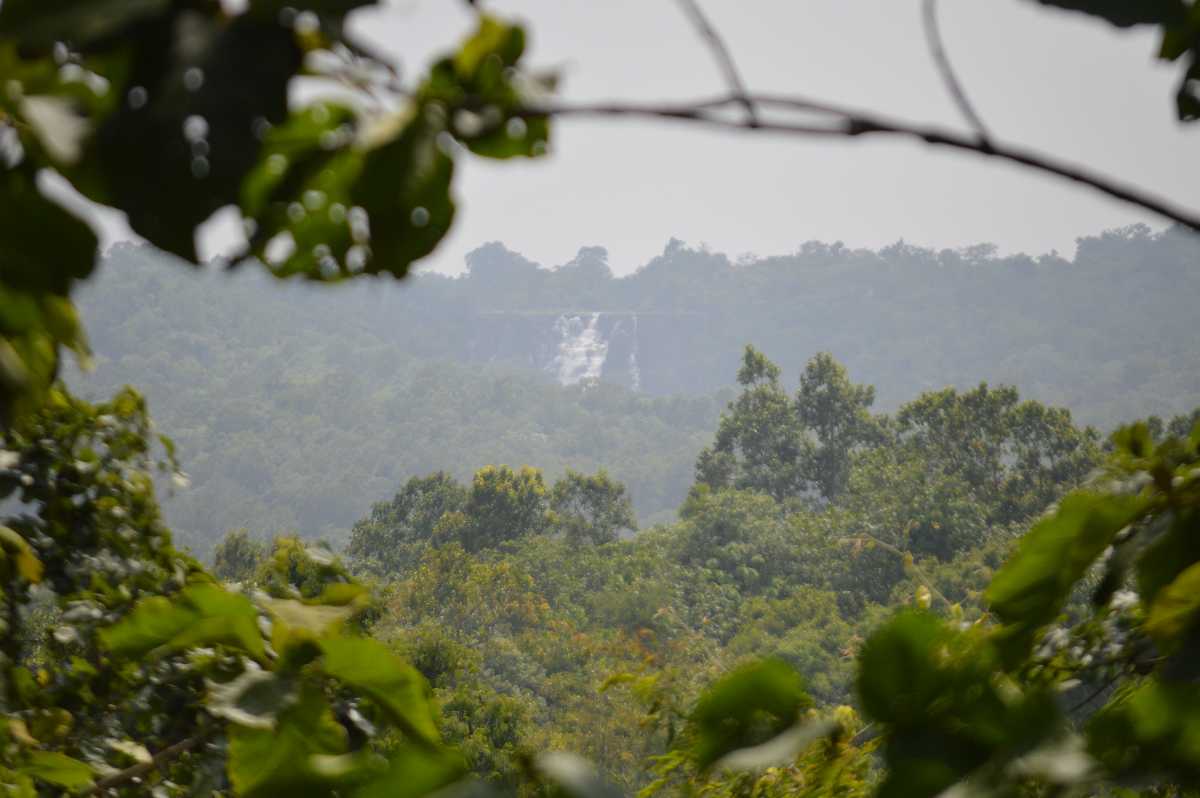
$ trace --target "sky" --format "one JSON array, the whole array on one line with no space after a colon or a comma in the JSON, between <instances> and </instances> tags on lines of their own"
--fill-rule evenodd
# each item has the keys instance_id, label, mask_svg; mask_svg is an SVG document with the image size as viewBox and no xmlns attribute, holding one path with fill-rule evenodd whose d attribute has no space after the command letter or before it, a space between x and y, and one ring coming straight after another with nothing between
<instances>
[{"instance_id":1,"label":"sky","mask_svg":"<svg viewBox=\"0 0 1200 798\"><path fill-rule=\"evenodd\" d=\"M495 239L547 267L568 262L582 246L605 246L614 272L628 274L657 255L672 237L736 257L790 253L810 239L874 248L902 241L941 249L993 242L1003 252L1074 254L1075 238L1138 222L1163 226L1154 216L1066 182L977 156L880 138L829 141L740 132L713 132L669 122L622 119L556 120L548 157L532 161L493 162L471 157L460 159L456 192L460 208L452 233L422 267L456 274L470 250ZM1174 120L1173 95L1177 69L1154 60L1156 45L1152 32L1122 32L1082 16L1041 7L1030 0L942 0L941 25L947 51L978 110L997 140L1033 147L1141 186L1182 204L1200 208L1200 181L1196 165L1200 123L1187 128ZM731 48L747 84L755 91L801 94L916 121L965 128L928 55L922 33L919 0L699 0ZM491 12L525 21L530 31L529 64L561 71L563 100L683 100L725 92L722 74L676 0L496 0L485 4ZM468 5L457 0L395 0L353 13L353 32L392 56L410 80L474 26ZM230 213L204 237L212 254L236 223Z\"/></svg>"},{"instance_id":2,"label":"sky","mask_svg":"<svg viewBox=\"0 0 1200 798\"><path fill-rule=\"evenodd\" d=\"M658 254L671 236L730 254L781 254L814 239L875 248L902 240L939 249L990 241L1006 251L1073 253L1076 237L1135 222L1162 223L1149 215L1065 183L973 156L891 141L829 142L735 133L712 133L663 122L570 119L557 122L550 156L542 161L497 163L468 158L459 171L460 214L450 236L426 266L457 272L467 251L495 239L545 265L565 263L583 245L607 246L614 272L628 273ZM947 50L980 113L998 139L1033 146L1154 190L1180 203L1200 207L1199 124L1188 130L1173 119L1174 68L1155 63L1153 34L1122 32L1087 18L1038 6L1028 0L942 0L940 17ZM921 121L963 126L923 45L918 0L701 0L753 90L806 94ZM490 10L527 21L531 34L530 63L562 69L564 99L676 100L724 91L722 75L675 0L516 0L486 3ZM396 0L379 9L356 12L353 29L415 70L471 27L467 4L448 0Z\"/></svg>"}]
</instances>

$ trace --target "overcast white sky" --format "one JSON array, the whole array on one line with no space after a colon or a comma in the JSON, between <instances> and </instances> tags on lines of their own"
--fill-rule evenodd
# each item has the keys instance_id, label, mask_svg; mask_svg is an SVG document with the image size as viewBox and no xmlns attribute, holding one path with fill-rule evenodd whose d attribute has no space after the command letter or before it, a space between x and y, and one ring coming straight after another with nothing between
<instances>
[{"instance_id":1,"label":"overcast white sky","mask_svg":"<svg viewBox=\"0 0 1200 798\"><path fill-rule=\"evenodd\" d=\"M621 119L557 120L549 156L535 161L496 162L462 157L456 182L459 211L452 233L422 267L453 273L462 271L465 253L494 239L548 267L569 261L581 246L606 246L614 272L628 274L661 252L671 237L737 256L786 254L811 239L875 248L900 241L939 248L994 242L1004 252L1073 254L1076 238L1140 221L1161 227L1164 221L1083 188L996 161L878 137L833 141L707 131L673 123ZM1186 127L1174 121L1173 98L1177 69L1154 60L1157 43L1151 31L1122 32L1083 16L1047 9L1029 0L941 0L942 30L948 52L981 115L997 138L1079 162L1185 205L1200 208L1199 123ZM925 48L917 0L700 0L726 39L751 90L798 93L919 121L963 127ZM485 7L529 24L531 65L562 68L564 100L682 100L725 91L720 71L675 0L496 0ZM410 77L472 29L472 15L462 0L391 0L353 14L356 33L393 56ZM231 212L201 240L201 254L219 252L239 223ZM129 235L112 213L103 215L107 242Z\"/></svg>"},{"instance_id":2,"label":"overcast white sky","mask_svg":"<svg viewBox=\"0 0 1200 798\"><path fill-rule=\"evenodd\" d=\"M557 123L551 156L539 162L495 163L466 158L459 174L460 213L451 236L426 265L458 272L464 254L485 241L498 240L548 266L566 261L583 245L606 245L615 272L627 273L659 253L671 236L729 253L783 254L809 238L875 247L899 240L940 247L990 241L1009 251L1073 253L1075 237L1134 222L1158 220L1077 187L973 157L878 139L835 143L696 131L676 125L618 120L570 120ZM1152 34L1123 34L1082 17L1044 9L1027 0L942 0L942 28L949 52L980 112L997 136L1083 162L1192 206L1200 206L1200 177L1196 158L1200 125L1187 129L1172 120L1175 70L1156 63ZM918 0L702 0L754 89L808 94L926 121L961 124L930 62L922 39ZM724 90L720 74L674 0L514 0L486 4L491 10L520 17L531 25L531 62L564 67L566 99L677 99ZM394 0L380 8L356 13L354 28L414 70L472 26L465 4L448 0Z\"/></svg>"}]
</instances>

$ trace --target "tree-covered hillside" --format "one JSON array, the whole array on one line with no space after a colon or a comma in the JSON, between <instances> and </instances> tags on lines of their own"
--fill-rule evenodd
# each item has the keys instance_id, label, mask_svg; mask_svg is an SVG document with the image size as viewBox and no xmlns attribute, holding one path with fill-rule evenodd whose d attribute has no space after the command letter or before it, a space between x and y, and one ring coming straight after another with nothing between
<instances>
[{"instance_id":1,"label":"tree-covered hillside","mask_svg":"<svg viewBox=\"0 0 1200 798\"><path fill-rule=\"evenodd\" d=\"M1056 254L997 256L992 246L936 251L900 243L875 251L810 241L788 255L730 261L726 256L671 240L662 254L624 278L613 278L602 248L584 248L573 262L545 270L494 242L471 254L465 276L456 279L425 275L394 298L399 318L421 318L421 331L400 326L412 351L430 356L528 362L561 313L638 314L637 354L641 389L655 394L700 393L728 385L743 346L751 341L792 375L816 352L829 351L857 376L878 387L880 407L892 409L921 391L951 385L965 388L983 381L1017 385L1032 399L1070 407L1082 421L1108 428L1138 415L1182 413L1200 400L1200 336L1188 318L1200 295L1200 238L1177 227L1160 233L1137 226L1080 239L1073 259ZM528 314L546 312L538 327Z\"/></svg>"},{"instance_id":2,"label":"tree-covered hillside","mask_svg":"<svg viewBox=\"0 0 1200 798\"><path fill-rule=\"evenodd\" d=\"M76 383L86 394L102 398L126 382L144 387L159 426L176 439L192 485L167 502L166 513L184 541L203 552L226 529L243 526L342 539L361 509L411 476L441 469L463 478L484 463L533 464L558 477L567 467L590 472L603 466L628 486L642 521L668 518L686 492L695 458L727 397L708 395L731 384L743 344L752 340L781 366L789 384L814 352L831 351L856 379L876 386L878 409L889 410L922 391L953 385L968 389L982 380L1020 386L1023 396L1070 408L1079 420L1106 429L1131 417L1181 413L1200 403L1200 334L1189 320L1200 295L1200 243L1180 230L1155 234L1134 228L1082 240L1073 262L1056 256L995 258L988 248L940 253L899 245L875 252L811 243L792 255L731 264L726 257L671 242L664 254L625 278L613 278L601 249L588 248L572 264L545 270L494 243L477 250L462 278L425 274L401 284L330 287L273 283L258 274L192 274L162 265L148 248L115 248L80 298L98 367ZM611 339L587 355L607 356L606 376L636 353L641 396L617 385L559 387L555 350L564 334L554 326L561 314L584 314L593 309L612 317L597 330ZM649 398L670 392L694 398Z\"/></svg>"},{"instance_id":3,"label":"tree-covered hillside","mask_svg":"<svg viewBox=\"0 0 1200 798\"><path fill-rule=\"evenodd\" d=\"M692 461L716 419L723 398L648 398L615 386L563 388L544 377L504 367L422 361L409 354L393 327L414 322L392 316L393 310L362 287L314 291L303 286L282 287L255 275L190 274L181 268L166 268L148 250L123 246L114 250L82 300L96 360L96 369L73 380L83 395L105 397L127 382L143 387L160 429L174 439L191 484L165 502L165 511L180 540L203 554L228 528L243 527L341 540L364 508L414 474L441 469L466 478L482 463L535 464L556 477L569 468L590 472L603 467L628 486L642 519L669 514L685 494L692 477Z\"/></svg>"}]
</instances>

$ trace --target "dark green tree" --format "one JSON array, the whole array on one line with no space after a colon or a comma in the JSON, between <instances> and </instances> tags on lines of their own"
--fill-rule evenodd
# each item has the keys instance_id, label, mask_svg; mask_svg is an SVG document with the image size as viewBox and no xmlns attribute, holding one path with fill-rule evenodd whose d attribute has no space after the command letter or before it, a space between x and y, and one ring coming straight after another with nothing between
<instances>
[{"instance_id":1,"label":"dark green tree","mask_svg":"<svg viewBox=\"0 0 1200 798\"><path fill-rule=\"evenodd\" d=\"M540 470L527 466L515 470L505 465L481 467L475 474L462 510L449 512L442 516L433 532L437 543L459 542L469 553L493 547L505 541L547 532L551 520L548 511L547 490Z\"/></svg>"},{"instance_id":2,"label":"dark green tree","mask_svg":"<svg viewBox=\"0 0 1200 798\"><path fill-rule=\"evenodd\" d=\"M412 477L391 500L374 504L370 515L354 524L346 554L355 567L379 574L395 576L416 561L422 549L433 540L435 527L445 514L464 511L469 491L445 472L437 472L426 477Z\"/></svg>"},{"instance_id":3,"label":"dark green tree","mask_svg":"<svg viewBox=\"0 0 1200 798\"><path fill-rule=\"evenodd\" d=\"M554 484L550 493L549 506L554 515L554 525L569 541L599 544L614 541L622 530L637 531L637 520L624 485L611 479L603 468L591 476L568 469L565 475Z\"/></svg>"},{"instance_id":4,"label":"dark green tree","mask_svg":"<svg viewBox=\"0 0 1200 798\"><path fill-rule=\"evenodd\" d=\"M219 579L232 582L242 582L253 577L262 561L267 556L267 549L262 543L250 537L248 530L243 528L229 531L213 550L213 574Z\"/></svg>"},{"instance_id":5,"label":"dark green tree","mask_svg":"<svg viewBox=\"0 0 1200 798\"><path fill-rule=\"evenodd\" d=\"M737 379L743 390L721 417L714 445L703 450L697 461L696 482L718 489L729 487L766 493L780 502L801 494L806 486L806 466L811 457L813 447L800 425L793 402L780 384L780 368L751 346L746 346Z\"/></svg>"},{"instance_id":6,"label":"dark green tree","mask_svg":"<svg viewBox=\"0 0 1200 798\"><path fill-rule=\"evenodd\" d=\"M1044 508L1061 493L1079 483L1099 461L1099 436L1093 429L1075 427L1068 410L1020 400L1017 390L1011 387L990 388L985 384L962 394L952 388L925 394L902 407L895 419L902 445L917 450L930 466L963 481L974 494L976 501L989 508L989 521L1002 524L1024 519Z\"/></svg>"},{"instance_id":7,"label":"dark green tree","mask_svg":"<svg viewBox=\"0 0 1200 798\"><path fill-rule=\"evenodd\" d=\"M881 425L871 416L870 409L874 402L875 392L872 386L854 384L849 379L845 368L828 353L819 353L808 362L802 375L796 401L797 414L800 422L816 439L817 443L809 456L807 475L826 499L835 499L845 490L851 470L852 453L861 446L878 442L882 437Z\"/></svg>"}]
</instances>

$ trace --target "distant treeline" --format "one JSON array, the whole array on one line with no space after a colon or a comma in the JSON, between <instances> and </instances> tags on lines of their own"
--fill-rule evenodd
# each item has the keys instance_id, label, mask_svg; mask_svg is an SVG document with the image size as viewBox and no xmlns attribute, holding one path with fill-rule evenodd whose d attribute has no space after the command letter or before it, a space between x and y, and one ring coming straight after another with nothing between
<instances>
[{"instance_id":1,"label":"distant treeline","mask_svg":"<svg viewBox=\"0 0 1200 798\"><path fill-rule=\"evenodd\" d=\"M1200 332L1190 320L1200 296L1200 237L1174 229L1156 233L1143 225L1080 239L1073 260L1057 255L998 257L992 245L937 251L900 243L875 251L817 242L804 243L794 254L733 262L724 255L670 241L662 254L624 278L613 278L604 248L583 248L572 262L544 269L495 242L469 255L464 276L424 275L389 303L394 332L414 356L454 358L502 356L520 362L528 352L492 350L498 313L599 311L662 314L641 319L641 386L651 394L703 393L727 386L745 344L752 342L793 376L815 352L829 351L858 378L877 386L880 407L891 410L919 392L949 385L968 387L984 381L1017 385L1030 398L1071 408L1081 421L1107 428L1133 417L1184 412L1200 401Z\"/></svg>"}]
</instances>

